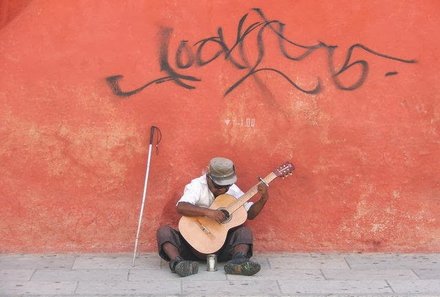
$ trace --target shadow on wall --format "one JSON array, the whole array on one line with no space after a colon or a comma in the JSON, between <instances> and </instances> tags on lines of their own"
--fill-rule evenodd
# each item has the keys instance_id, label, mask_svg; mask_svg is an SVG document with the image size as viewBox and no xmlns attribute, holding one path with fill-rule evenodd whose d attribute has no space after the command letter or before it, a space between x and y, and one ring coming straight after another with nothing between
<instances>
[{"instance_id":1,"label":"shadow on wall","mask_svg":"<svg viewBox=\"0 0 440 297\"><path fill-rule=\"evenodd\" d=\"M32 1L33 0L0 0L0 30L22 12L22 10L26 8Z\"/></svg>"}]
</instances>

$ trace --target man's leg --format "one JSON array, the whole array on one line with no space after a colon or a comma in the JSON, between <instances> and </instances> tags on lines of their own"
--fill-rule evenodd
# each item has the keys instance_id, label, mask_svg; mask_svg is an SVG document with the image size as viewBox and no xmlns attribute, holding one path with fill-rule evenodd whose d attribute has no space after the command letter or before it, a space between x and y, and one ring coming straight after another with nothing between
<instances>
[{"instance_id":1,"label":"man's leg","mask_svg":"<svg viewBox=\"0 0 440 297\"><path fill-rule=\"evenodd\" d=\"M174 272L183 277L198 273L198 263L194 261L186 260L182 259L182 255L190 253L187 244L183 240L179 232L168 226L163 226L158 229L157 233L157 237L158 249L160 257L169 262L169 266L172 272Z\"/></svg>"},{"instance_id":2,"label":"man's leg","mask_svg":"<svg viewBox=\"0 0 440 297\"><path fill-rule=\"evenodd\" d=\"M226 274L253 275L257 273L261 268L259 264L250 260L252 255L253 239L252 232L249 227L241 226L230 231L228 234L225 245L219 256L219 261L227 261L224 267Z\"/></svg>"},{"instance_id":3,"label":"man's leg","mask_svg":"<svg viewBox=\"0 0 440 297\"><path fill-rule=\"evenodd\" d=\"M174 245L167 241L162 245L162 249L165 254L167 255L170 260L170 261L174 260L178 257L180 257L180 254L178 248Z\"/></svg>"},{"instance_id":4,"label":"man's leg","mask_svg":"<svg viewBox=\"0 0 440 297\"><path fill-rule=\"evenodd\" d=\"M239 253L250 258L252 256L248 255L251 254L250 251L250 244L238 244L234 246L233 249L232 258L234 254L238 254Z\"/></svg>"}]
</instances>

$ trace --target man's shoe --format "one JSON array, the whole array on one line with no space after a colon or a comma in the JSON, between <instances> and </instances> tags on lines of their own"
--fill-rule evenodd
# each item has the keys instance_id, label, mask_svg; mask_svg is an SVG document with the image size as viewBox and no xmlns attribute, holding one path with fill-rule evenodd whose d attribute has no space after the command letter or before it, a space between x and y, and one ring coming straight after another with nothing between
<instances>
[{"instance_id":1,"label":"man's shoe","mask_svg":"<svg viewBox=\"0 0 440 297\"><path fill-rule=\"evenodd\" d=\"M184 277L198 273L198 263L193 261L182 260L180 257L174 261L170 262L170 267L171 271L177 273L179 276Z\"/></svg>"},{"instance_id":2,"label":"man's shoe","mask_svg":"<svg viewBox=\"0 0 440 297\"><path fill-rule=\"evenodd\" d=\"M261 267L258 263L251 261L247 259L243 261L233 261L236 259L229 261L225 264L224 268L226 273L229 274L243 275L247 276L251 276L255 274L260 271Z\"/></svg>"}]
</instances>

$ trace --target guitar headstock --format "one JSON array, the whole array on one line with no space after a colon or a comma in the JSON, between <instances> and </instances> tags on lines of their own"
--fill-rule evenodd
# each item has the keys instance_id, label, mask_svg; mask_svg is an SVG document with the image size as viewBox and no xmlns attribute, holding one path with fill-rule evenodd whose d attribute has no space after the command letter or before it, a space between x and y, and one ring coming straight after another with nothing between
<instances>
[{"instance_id":1,"label":"guitar headstock","mask_svg":"<svg viewBox=\"0 0 440 297\"><path fill-rule=\"evenodd\" d=\"M278 177L286 177L287 175L291 175L292 173L295 168L293 164L289 162L286 162L274 170L273 173Z\"/></svg>"}]
</instances>

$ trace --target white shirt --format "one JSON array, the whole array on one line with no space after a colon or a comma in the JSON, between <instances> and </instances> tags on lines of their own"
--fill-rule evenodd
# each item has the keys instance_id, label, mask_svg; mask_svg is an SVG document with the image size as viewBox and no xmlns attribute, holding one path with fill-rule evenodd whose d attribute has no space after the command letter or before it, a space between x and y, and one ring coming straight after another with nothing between
<instances>
[{"instance_id":1,"label":"white shirt","mask_svg":"<svg viewBox=\"0 0 440 297\"><path fill-rule=\"evenodd\" d=\"M215 198L213 194L209 189L206 174L200 177L192 180L190 183L185 186L183 195L177 203L182 202L187 202L191 204L203 207L209 207L213 202ZM226 193L238 199L240 197L244 194L241 190L237 185L233 184ZM247 202L243 205L248 212L253 203L251 202Z\"/></svg>"}]
</instances>

